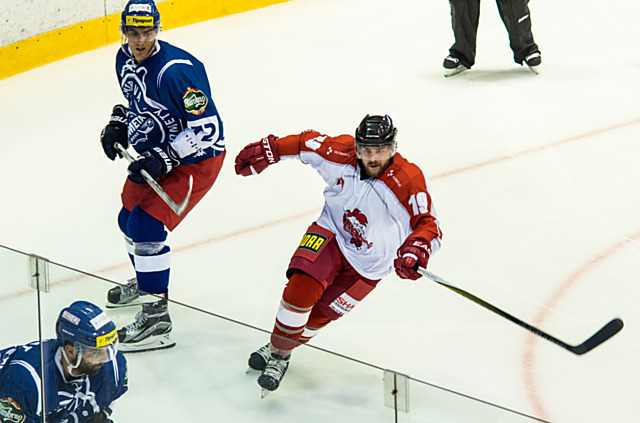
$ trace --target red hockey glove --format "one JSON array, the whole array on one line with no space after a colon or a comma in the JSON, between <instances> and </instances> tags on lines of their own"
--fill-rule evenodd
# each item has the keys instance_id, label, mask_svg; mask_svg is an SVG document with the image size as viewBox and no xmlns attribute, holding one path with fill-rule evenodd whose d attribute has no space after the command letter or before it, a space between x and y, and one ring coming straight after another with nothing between
<instances>
[{"instance_id":1,"label":"red hockey glove","mask_svg":"<svg viewBox=\"0 0 640 423\"><path fill-rule=\"evenodd\" d=\"M409 236L397 251L398 258L394 260L395 271L399 277L405 279L416 280L422 276L413 269L416 264L423 268L427 267L428 260L431 252L430 245L423 237L413 237Z\"/></svg>"},{"instance_id":2,"label":"red hockey glove","mask_svg":"<svg viewBox=\"0 0 640 423\"><path fill-rule=\"evenodd\" d=\"M269 135L260 141L252 143L244 147L237 156L235 160L235 171L237 175L247 176L261 173L266 167L279 161L280 157L276 150L275 141L278 137L273 135Z\"/></svg>"}]
</instances>

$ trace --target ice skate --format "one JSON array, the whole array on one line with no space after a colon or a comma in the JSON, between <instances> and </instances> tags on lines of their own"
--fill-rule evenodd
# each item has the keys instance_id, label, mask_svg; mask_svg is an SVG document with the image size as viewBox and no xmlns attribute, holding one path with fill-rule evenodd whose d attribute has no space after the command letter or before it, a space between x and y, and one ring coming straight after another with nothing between
<instances>
[{"instance_id":1,"label":"ice skate","mask_svg":"<svg viewBox=\"0 0 640 423\"><path fill-rule=\"evenodd\" d=\"M462 72L469 69L463 65L458 58L450 55L444 59L443 66L445 70L445 77L453 76Z\"/></svg>"},{"instance_id":2,"label":"ice skate","mask_svg":"<svg viewBox=\"0 0 640 423\"><path fill-rule=\"evenodd\" d=\"M138 312L133 323L118 330L119 344L119 350L123 352L138 352L165 349L175 346L175 342L170 337L172 326L171 320L168 311L168 303L165 298L153 303L142 303L142 311Z\"/></svg>"},{"instance_id":3,"label":"ice skate","mask_svg":"<svg viewBox=\"0 0 640 423\"><path fill-rule=\"evenodd\" d=\"M248 362L249 367L246 373L253 371L263 371L266 367L269 360L271 356L270 349L270 344L266 344L266 345L255 351L250 355Z\"/></svg>"},{"instance_id":4,"label":"ice skate","mask_svg":"<svg viewBox=\"0 0 640 423\"><path fill-rule=\"evenodd\" d=\"M140 297L140 293L137 286L137 278L133 278L128 280L126 285L118 285L108 291L107 297L106 308L116 308L134 306L142 304Z\"/></svg>"},{"instance_id":5,"label":"ice skate","mask_svg":"<svg viewBox=\"0 0 640 423\"><path fill-rule=\"evenodd\" d=\"M261 397L264 398L271 392L276 390L279 386L281 381L289 366L289 357L286 358L276 354L271 354L270 359L261 375L258 377L257 382L262 389Z\"/></svg>"},{"instance_id":6,"label":"ice skate","mask_svg":"<svg viewBox=\"0 0 640 423\"><path fill-rule=\"evenodd\" d=\"M539 67L541 63L541 56L540 52L535 52L525 57L524 61L531 71L532 71L537 74L539 74L538 66Z\"/></svg>"}]
</instances>

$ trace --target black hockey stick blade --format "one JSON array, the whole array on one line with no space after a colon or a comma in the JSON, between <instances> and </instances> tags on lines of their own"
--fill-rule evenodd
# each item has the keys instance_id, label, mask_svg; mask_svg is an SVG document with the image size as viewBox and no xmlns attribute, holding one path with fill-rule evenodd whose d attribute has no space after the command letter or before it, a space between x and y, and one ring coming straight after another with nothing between
<instances>
[{"instance_id":1,"label":"black hockey stick blade","mask_svg":"<svg viewBox=\"0 0 640 423\"><path fill-rule=\"evenodd\" d=\"M578 355L585 354L606 341L618 333L623 328L624 324L620 318L615 318L608 323L591 337L581 344L577 346L571 346L568 350Z\"/></svg>"},{"instance_id":2,"label":"black hockey stick blade","mask_svg":"<svg viewBox=\"0 0 640 423\"><path fill-rule=\"evenodd\" d=\"M420 274L487 309L545 339L577 355L583 355L609 339L619 332L623 327L623 323L621 319L615 318L607 324L592 336L581 344L576 346L570 345L521 320L514 316L500 309L480 298L451 284L437 275L423 268L416 265L413 269Z\"/></svg>"}]
</instances>

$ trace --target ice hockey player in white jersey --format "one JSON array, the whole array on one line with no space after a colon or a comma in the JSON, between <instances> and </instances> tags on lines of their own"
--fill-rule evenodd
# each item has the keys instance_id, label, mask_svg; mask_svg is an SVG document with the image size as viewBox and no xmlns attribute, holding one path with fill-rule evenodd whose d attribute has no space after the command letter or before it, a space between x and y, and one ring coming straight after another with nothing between
<instances>
[{"instance_id":1,"label":"ice hockey player in white jersey","mask_svg":"<svg viewBox=\"0 0 640 423\"><path fill-rule=\"evenodd\" d=\"M226 153L222 122L212 98L210 84L203 64L189 53L166 42L157 40L161 27L160 14L153 0L129 0L121 15L121 29L123 44L116 57L116 72L120 86L128 105L115 105L110 121L101 134L101 143L107 157L112 160L120 155L116 148L117 143L126 148L130 145L141 156L128 167L129 175L122 190L122 207L118 217L118 224L125 237L126 247L136 274L127 285L115 287L108 292L107 308L143 304L133 323L119 330L121 352L170 348L176 344L170 337L172 326L167 302L170 270L170 246L165 242L169 231L173 231L212 187L218 176ZM140 174L145 169L172 199L180 203L186 196L189 188L189 179L193 177L193 188L186 210L178 215L155 193Z\"/></svg>"},{"instance_id":2,"label":"ice hockey player in white jersey","mask_svg":"<svg viewBox=\"0 0 640 423\"><path fill-rule=\"evenodd\" d=\"M264 393L277 389L288 367L291 353L296 346L307 342L329 323L349 313L375 288L379 281L394 269L400 278L415 280L420 277L413 266L426 267L430 256L440 248L442 235L426 178L421 169L396 152L397 131L388 115L367 115L356 129L355 138L350 135L328 136L312 130L280 138L270 135L245 147L236 157L235 170L238 175L247 176L261 173L266 167L285 159L296 159L315 168L326 184L324 192L325 204L319 217L308 229L292 257L286 273L288 281L284 290L269 343L251 354L249 360L250 368L262 372L257 381Z\"/></svg>"},{"instance_id":3,"label":"ice hockey player in white jersey","mask_svg":"<svg viewBox=\"0 0 640 423\"><path fill-rule=\"evenodd\" d=\"M86 423L111 422L110 416L116 400L127 391L127 369L125 357L117 351L118 339L115 325L100 308L86 301L77 301L61 311L56 322L56 338L43 341L42 345L37 341L24 345L7 348L0 351L0 423L41 423L43 415L48 423ZM44 381L44 393L41 385ZM41 347L43 355L41 363Z\"/></svg>"}]
</instances>

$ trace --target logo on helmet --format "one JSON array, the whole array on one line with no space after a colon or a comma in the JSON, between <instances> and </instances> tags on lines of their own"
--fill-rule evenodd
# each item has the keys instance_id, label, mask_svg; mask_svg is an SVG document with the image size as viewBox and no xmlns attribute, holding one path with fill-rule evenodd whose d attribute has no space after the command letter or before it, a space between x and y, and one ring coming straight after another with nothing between
<instances>
[{"instance_id":1,"label":"logo on helmet","mask_svg":"<svg viewBox=\"0 0 640 423\"><path fill-rule=\"evenodd\" d=\"M153 27L154 25L154 19L152 16L148 17L142 16L126 16L125 25L128 26L146 26Z\"/></svg>"},{"instance_id":2,"label":"logo on helmet","mask_svg":"<svg viewBox=\"0 0 640 423\"><path fill-rule=\"evenodd\" d=\"M151 5L147 4L131 4L129 7L129 13L141 12L152 13L152 9Z\"/></svg>"},{"instance_id":3,"label":"logo on helmet","mask_svg":"<svg viewBox=\"0 0 640 423\"><path fill-rule=\"evenodd\" d=\"M100 336L96 338L96 347L98 348L103 347L109 345L114 342L117 338L117 331L118 330L114 329L112 331L105 335Z\"/></svg>"},{"instance_id":4,"label":"logo on helmet","mask_svg":"<svg viewBox=\"0 0 640 423\"><path fill-rule=\"evenodd\" d=\"M80 322L80 318L77 317L65 310L62 315L61 317L77 326Z\"/></svg>"},{"instance_id":5,"label":"logo on helmet","mask_svg":"<svg viewBox=\"0 0 640 423\"><path fill-rule=\"evenodd\" d=\"M107 317L105 313L104 312L90 320L90 324L97 330L104 326L105 325L111 322L111 320Z\"/></svg>"}]
</instances>

